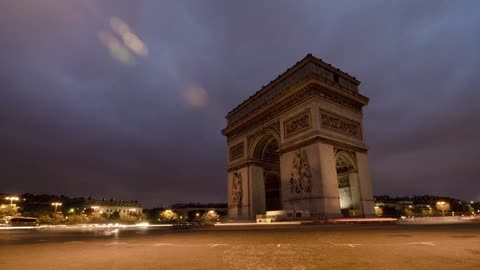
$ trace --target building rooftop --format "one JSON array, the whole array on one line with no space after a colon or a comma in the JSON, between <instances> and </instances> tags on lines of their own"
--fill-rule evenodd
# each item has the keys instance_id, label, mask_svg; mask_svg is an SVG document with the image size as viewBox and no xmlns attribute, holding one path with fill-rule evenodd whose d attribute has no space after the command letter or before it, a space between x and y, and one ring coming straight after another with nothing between
<instances>
[{"instance_id":1,"label":"building rooftop","mask_svg":"<svg viewBox=\"0 0 480 270\"><path fill-rule=\"evenodd\" d=\"M314 64L317 67L319 67L327 72L332 75L332 79L335 78L337 79L336 84L337 82L339 88L345 88L349 90L358 92L358 86L361 82L355 78L355 77L331 65L316 57L311 54L308 54L302 59L264 86L244 101L230 111L228 113L226 117L229 123L235 122L243 117L242 110L255 100L266 93L270 90L278 85L283 81L310 63ZM341 78L343 84L339 83L338 78ZM347 85L352 87L346 87Z\"/></svg>"}]
</instances>

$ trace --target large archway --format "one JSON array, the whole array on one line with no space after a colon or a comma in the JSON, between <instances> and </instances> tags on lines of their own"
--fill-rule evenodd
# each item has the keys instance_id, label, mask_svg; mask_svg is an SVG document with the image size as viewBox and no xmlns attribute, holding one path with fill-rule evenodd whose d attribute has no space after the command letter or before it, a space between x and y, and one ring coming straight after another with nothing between
<instances>
[{"instance_id":1,"label":"large archway","mask_svg":"<svg viewBox=\"0 0 480 270\"><path fill-rule=\"evenodd\" d=\"M366 216L374 215L374 205L369 168L367 148L363 128L363 107L367 105L369 100L359 92L359 80L311 55L307 56L230 111L226 116L227 125L221 132L227 137L228 151L228 174L229 218L233 220L257 220L257 215L265 216L265 211L282 210L268 215L287 219L304 212L302 218L321 219L341 216L339 194L344 215L353 216L358 214ZM339 152L345 153L338 157Z\"/></svg>"},{"instance_id":2,"label":"large archway","mask_svg":"<svg viewBox=\"0 0 480 270\"><path fill-rule=\"evenodd\" d=\"M359 203L358 188L358 176L355 161L348 153L344 152L339 152L336 156L336 165L338 188L339 191L340 207L342 215L347 217L352 216L357 216L361 215Z\"/></svg>"},{"instance_id":3,"label":"large archway","mask_svg":"<svg viewBox=\"0 0 480 270\"><path fill-rule=\"evenodd\" d=\"M281 210L282 208L281 194L280 161L280 156L278 151L279 147L278 140L272 135L264 135L257 143L253 152L253 158L256 163L263 168L264 191L265 209L266 211Z\"/></svg>"}]
</instances>

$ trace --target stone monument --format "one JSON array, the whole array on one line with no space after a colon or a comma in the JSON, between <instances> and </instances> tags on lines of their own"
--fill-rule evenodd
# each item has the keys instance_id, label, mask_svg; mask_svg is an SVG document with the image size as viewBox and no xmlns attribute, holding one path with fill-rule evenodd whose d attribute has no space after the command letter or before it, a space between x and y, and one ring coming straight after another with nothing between
<instances>
[{"instance_id":1,"label":"stone monument","mask_svg":"<svg viewBox=\"0 0 480 270\"><path fill-rule=\"evenodd\" d=\"M316 219L334 217L374 216L374 204L363 125L363 107L368 104L369 99L359 93L358 87L360 82L354 77L309 54L227 114L227 127L221 131L227 137L228 149L228 176L229 218L236 220L253 220L258 215L269 211L284 210L310 213L308 217Z\"/></svg>"}]
</instances>

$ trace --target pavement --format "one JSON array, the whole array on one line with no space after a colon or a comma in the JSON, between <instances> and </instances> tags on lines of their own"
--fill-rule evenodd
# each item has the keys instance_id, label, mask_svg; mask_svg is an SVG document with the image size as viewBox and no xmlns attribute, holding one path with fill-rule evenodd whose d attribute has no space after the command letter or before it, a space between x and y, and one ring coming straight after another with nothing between
<instances>
[{"instance_id":1,"label":"pavement","mask_svg":"<svg viewBox=\"0 0 480 270\"><path fill-rule=\"evenodd\" d=\"M425 225L386 224L347 224L295 225L272 227L245 226L187 230L179 230L165 227L155 228L88 230L34 230L0 231L0 269L200 269L348 269L480 269L480 223Z\"/></svg>"}]
</instances>

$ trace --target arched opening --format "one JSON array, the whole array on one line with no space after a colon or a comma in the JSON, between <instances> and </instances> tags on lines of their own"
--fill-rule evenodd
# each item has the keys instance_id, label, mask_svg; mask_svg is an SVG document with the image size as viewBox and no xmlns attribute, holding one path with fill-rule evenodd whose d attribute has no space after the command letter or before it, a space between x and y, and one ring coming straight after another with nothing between
<instances>
[{"instance_id":1,"label":"arched opening","mask_svg":"<svg viewBox=\"0 0 480 270\"><path fill-rule=\"evenodd\" d=\"M281 192L280 169L280 156L278 151L279 147L277 139L272 135L267 135L258 141L255 147L253 154L253 158L263 169L263 175L265 191L265 211L282 210Z\"/></svg>"},{"instance_id":2,"label":"arched opening","mask_svg":"<svg viewBox=\"0 0 480 270\"><path fill-rule=\"evenodd\" d=\"M336 157L336 165L338 188L339 192L340 204L341 211L344 216L356 216L360 215L359 206L358 191L356 168L353 158L346 153L339 153Z\"/></svg>"}]
</instances>

